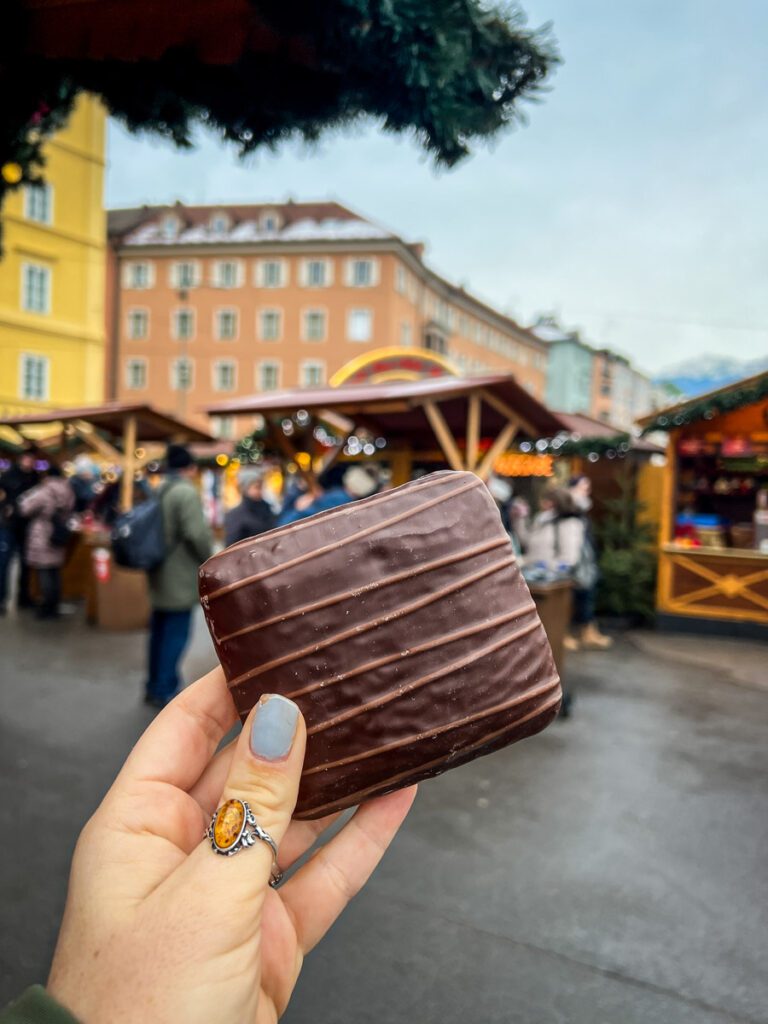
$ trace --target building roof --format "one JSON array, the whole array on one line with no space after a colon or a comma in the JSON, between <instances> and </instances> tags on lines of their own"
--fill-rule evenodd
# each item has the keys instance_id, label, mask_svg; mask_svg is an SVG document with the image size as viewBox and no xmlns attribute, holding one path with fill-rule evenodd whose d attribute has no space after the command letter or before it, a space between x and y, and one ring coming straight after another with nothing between
<instances>
[{"instance_id":1,"label":"building roof","mask_svg":"<svg viewBox=\"0 0 768 1024\"><path fill-rule=\"evenodd\" d=\"M112 240L124 245L167 245L330 240L352 238L383 238L395 236L337 202L289 202L283 203L229 204L187 206L181 203L157 206L146 206L136 209L116 209L108 211L108 235ZM162 221L170 214L179 220L179 232L169 237L162 232ZM218 213L226 214L231 223L226 231L211 230L211 218ZM262 226L262 219L268 213L277 213L279 220L279 229L267 231Z\"/></svg>"},{"instance_id":2,"label":"building roof","mask_svg":"<svg viewBox=\"0 0 768 1024\"><path fill-rule=\"evenodd\" d=\"M213 439L210 433L146 404L112 402L101 405L95 405L76 408L47 409L36 413L0 418L0 426L20 427L53 423L64 423L81 420L117 437L122 436L126 417L135 415L137 422L137 441L170 441L180 436L189 441L208 441Z\"/></svg>"},{"instance_id":3,"label":"building roof","mask_svg":"<svg viewBox=\"0 0 768 1024\"><path fill-rule=\"evenodd\" d=\"M321 419L324 411L346 416L355 421L362 420L368 428L378 432L390 441L409 444L415 449L435 448L434 434L423 408L425 401L437 402L454 436L462 437L466 428L468 395L485 390L520 417L524 431L534 437L553 436L567 428L561 418L549 410L509 375L491 375L474 378L445 377L407 382L399 381L382 384L343 385L337 388L327 387L273 391L221 401L204 409L211 415L261 414L269 416L290 415L301 409L314 410ZM483 403L482 434L496 436L508 420L502 413Z\"/></svg>"}]
</instances>

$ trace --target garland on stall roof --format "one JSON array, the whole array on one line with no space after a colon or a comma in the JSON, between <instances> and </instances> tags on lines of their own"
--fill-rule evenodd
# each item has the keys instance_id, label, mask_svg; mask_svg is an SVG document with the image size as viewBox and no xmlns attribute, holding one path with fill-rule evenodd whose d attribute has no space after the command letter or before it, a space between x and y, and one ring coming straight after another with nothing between
<instances>
[{"instance_id":1,"label":"garland on stall roof","mask_svg":"<svg viewBox=\"0 0 768 1024\"><path fill-rule=\"evenodd\" d=\"M236 146L241 155L297 137L314 142L326 128L348 126L370 115L389 133L411 132L438 163L451 166L467 155L472 141L492 137L504 126L521 120L520 101L533 98L558 60L548 29L529 31L517 6L493 7L480 0L323 0L286 4L271 0L250 0L256 16L282 35L284 46L274 53L243 52L232 64L203 64L192 51L178 46L153 61L47 59L30 55L26 44L29 34L24 0L11 0L3 14L3 32L0 36L0 204L7 191L42 179L44 141L65 124L78 94L84 90L101 98L111 114L133 131L147 131L187 148L193 144L195 128L202 124ZM291 46L299 46L311 59L300 61L290 59Z\"/></svg>"},{"instance_id":2,"label":"garland on stall roof","mask_svg":"<svg viewBox=\"0 0 768 1024\"><path fill-rule=\"evenodd\" d=\"M702 420L710 420L722 414L736 410L759 401L768 397L768 372L752 384L740 386L695 401L682 404L678 410L672 410L657 416L643 428L643 435L656 430L669 431Z\"/></svg>"},{"instance_id":3,"label":"garland on stall roof","mask_svg":"<svg viewBox=\"0 0 768 1024\"><path fill-rule=\"evenodd\" d=\"M578 435L559 435L551 439L544 439L534 442L522 442L519 447L521 452L562 456L573 458L578 457L595 462L601 457L614 458L624 458L631 448L632 438L628 433L619 433L612 437L582 437Z\"/></svg>"}]
</instances>

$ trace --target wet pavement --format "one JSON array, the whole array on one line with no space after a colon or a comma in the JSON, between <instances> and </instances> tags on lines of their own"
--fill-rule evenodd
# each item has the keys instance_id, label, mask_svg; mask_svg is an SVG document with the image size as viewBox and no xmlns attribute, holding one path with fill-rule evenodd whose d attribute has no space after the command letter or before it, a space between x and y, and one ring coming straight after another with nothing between
<instances>
[{"instance_id":1,"label":"wet pavement","mask_svg":"<svg viewBox=\"0 0 768 1024\"><path fill-rule=\"evenodd\" d=\"M406 825L373 881L307 962L285 1021L289 1024L560 1024L715 1024L768 1021L768 694L764 689L767 646L743 642L706 640L707 647L639 633L620 640L610 653L572 656L569 675L577 697L572 720L555 723L546 733L424 785ZM44 980L65 895L68 860L78 832L151 714L139 703L145 638L140 634L104 634L89 629L76 617L41 628L33 620L0 619L0 817L5 838L0 855L0 1005L31 981ZM190 679L212 665L211 650L200 621L184 672ZM40 824L23 843L12 840L21 807Z\"/></svg>"}]
</instances>

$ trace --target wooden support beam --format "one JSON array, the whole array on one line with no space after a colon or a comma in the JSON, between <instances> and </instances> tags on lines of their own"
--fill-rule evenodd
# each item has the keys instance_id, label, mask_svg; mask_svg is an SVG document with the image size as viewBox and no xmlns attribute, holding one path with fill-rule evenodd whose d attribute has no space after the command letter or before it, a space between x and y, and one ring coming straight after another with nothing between
<instances>
[{"instance_id":1,"label":"wooden support beam","mask_svg":"<svg viewBox=\"0 0 768 1024\"><path fill-rule=\"evenodd\" d=\"M397 487L410 481L412 473L413 453L409 448L396 448L384 452L389 461L392 475L391 482L393 487Z\"/></svg>"},{"instance_id":2,"label":"wooden support beam","mask_svg":"<svg viewBox=\"0 0 768 1024\"><path fill-rule=\"evenodd\" d=\"M130 415L125 418L123 436L122 473L120 492L122 511L129 511L133 505L134 476L135 468L135 452L137 437L137 421L135 415Z\"/></svg>"},{"instance_id":3,"label":"wooden support beam","mask_svg":"<svg viewBox=\"0 0 768 1024\"><path fill-rule=\"evenodd\" d=\"M470 471L474 470L477 464L480 432L481 410L481 397L478 393L474 392L469 395L468 404L466 459L466 469Z\"/></svg>"},{"instance_id":4,"label":"wooden support beam","mask_svg":"<svg viewBox=\"0 0 768 1024\"><path fill-rule=\"evenodd\" d=\"M93 449L105 458L117 464L121 464L122 460L122 455L120 451L100 436L94 427L82 420L73 421L71 425L74 433Z\"/></svg>"},{"instance_id":5,"label":"wooden support beam","mask_svg":"<svg viewBox=\"0 0 768 1024\"><path fill-rule=\"evenodd\" d=\"M498 456L502 454L511 442L517 430L517 423L509 422L503 428L484 456L479 466L475 471L480 478L485 481L488 479L494 463Z\"/></svg>"},{"instance_id":6,"label":"wooden support beam","mask_svg":"<svg viewBox=\"0 0 768 1024\"><path fill-rule=\"evenodd\" d=\"M451 468L455 470L464 470L464 464L461 454L454 438L450 431L442 413L435 402L431 400L423 402L423 407L430 424Z\"/></svg>"},{"instance_id":7,"label":"wooden support beam","mask_svg":"<svg viewBox=\"0 0 768 1024\"><path fill-rule=\"evenodd\" d=\"M515 423L518 429L522 426L531 436L536 437L538 433L536 429L502 400L486 389L482 389L480 395L483 400L511 422Z\"/></svg>"}]
</instances>

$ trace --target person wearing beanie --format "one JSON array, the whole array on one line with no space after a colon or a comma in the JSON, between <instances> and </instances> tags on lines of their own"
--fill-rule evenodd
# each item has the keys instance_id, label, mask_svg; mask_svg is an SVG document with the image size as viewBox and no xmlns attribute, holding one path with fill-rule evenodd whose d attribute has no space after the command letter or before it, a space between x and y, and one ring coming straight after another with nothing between
<instances>
[{"instance_id":1,"label":"person wearing beanie","mask_svg":"<svg viewBox=\"0 0 768 1024\"><path fill-rule=\"evenodd\" d=\"M198 604L197 582L199 565L212 554L212 535L204 519L202 503L194 483L197 467L189 449L182 445L170 444L166 454L166 479L159 492L166 542L166 554L159 566L149 572L149 589L152 611L150 625L148 673L145 689L145 702L155 707L163 707L173 698L181 687L179 664L189 637L193 610Z\"/></svg>"},{"instance_id":2,"label":"person wearing beanie","mask_svg":"<svg viewBox=\"0 0 768 1024\"><path fill-rule=\"evenodd\" d=\"M240 504L228 511L225 517L225 545L229 546L247 538L257 535L272 529L275 524L275 516L271 507L263 497L263 472L255 467L247 467L240 470L237 481L239 490L242 497Z\"/></svg>"}]
</instances>

